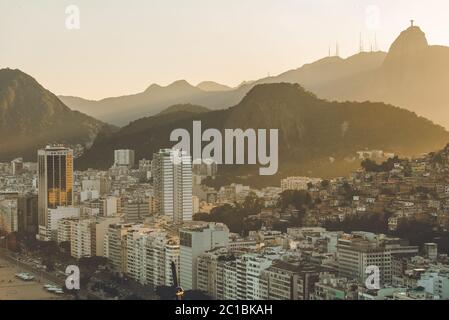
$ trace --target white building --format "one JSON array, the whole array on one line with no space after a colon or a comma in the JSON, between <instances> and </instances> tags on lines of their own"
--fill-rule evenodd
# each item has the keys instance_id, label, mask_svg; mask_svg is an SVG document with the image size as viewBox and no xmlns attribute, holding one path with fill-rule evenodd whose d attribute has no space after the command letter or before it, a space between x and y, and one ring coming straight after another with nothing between
<instances>
[{"instance_id":1,"label":"white building","mask_svg":"<svg viewBox=\"0 0 449 320\"><path fill-rule=\"evenodd\" d=\"M424 246L424 252L426 257L431 260L436 260L438 256L438 245L435 243L425 243Z\"/></svg>"},{"instance_id":2,"label":"white building","mask_svg":"<svg viewBox=\"0 0 449 320\"><path fill-rule=\"evenodd\" d=\"M73 221L71 231L71 256L75 258L79 259L83 257L90 257L94 255L95 245L95 222L90 219L82 219L84 220Z\"/></svg>"},{"instance_id":3,"label":"white building","mask_svg":"<svg viewBox=\"0 0 449 320\"><path fill-rule=\"evenodd\" d=\"M158 229L140 228L140 229L129 231L126 237L127 269L127 274L133 279L144 285L151 285L155 287L160 286L172 286L174 283L171 270L171 263L174 262L177 269L179 264L179 239L168 235L166 231Z\"/></svg>"},{"instance_id":4,"label":"white building","mask_svg":"<svg viewBox=\"0 0 449 320\"><path fill-rule=\"evenodd\" d=\"M63 242L70 242L71 240L71 236L72 232L71 231L72 225L72 221L74 220L78 221L80 219L77 217L71 217L73 218L68 218L60 219L58 222L58 228L57 241L59 245Z\"/></svg>"},{"instance_id":5,"label":"white building","mask_svg":"<svg viewBox=\"0 0 449 320\"><path fill-rule=\"evenodd\" d=\"M114 162L115 166L125 166L130 168L134 167L135 161L135 154L134 150L115 150L114 153Z\"/></svg>"},{"instance_id":6,"label":"white building","mask_svg":"<svg viewBox=\"0 0 449 320\"><path fill-rule=\"evenodd\" d=\"M111 196L107 196L109 197L101 198L99 199L100 203L100 213L99 211L100 216L108 217L112 217L117 215L120 198L115 197Z\"/></svg>"},{"instance_id":7,"label":"white building","mask_svg":"<svg viewBox=\"0 0 449 320\"><path fill-rule=\"evenodd\" d=\"M180 224L184 221L191 221L193 213L192 192L192 175L191 158L184 152L178 150L164 149L153 155L152 170L154 185L154 194L156 201L156 210L160 213L172 217L174 222Z\"/></svg>"},{"instance_id":8,"label":"white building","mask_svg":"<svg viewBox=\"0 0 449 320\"><path fill-rule=\"evenodd\" d=\"M80 192L80 201L83 202L99 199L100 195L98 191L96 190L86 190Z\"/></svg>"},{"instance_id":9,"label":"white building","mask_svg":"<svg viewBox=\"0 0 449 320\"><path fill-rule=\"evenodd\" d=\"M45 239L57 241L58 237L58 224L61 219L70 218L80 218L80 209L75 207L59 207L55 209L48 209L48 221L47 228L45 231ZM41 235L44 235L43 231L45 230L41 229Z\"/></svg>"},{"instance_id":10,"label":"white building","mask_svg":"<svg viewBox=\"0 0 449 320\"><path fill-rule=\"evenodd\" d=\"M440 272L437 270L430 270L420 275L422 277L417 281L418 286L423 287L426 292L438 297L440 299L445 300L449 300L449 274Z\"/></svg>"},{"instance_id":11,"label":"white building","mask_svg":"<svg viewBox=\"0 0 449 320\"><path fill-rule=\"evenodd\" d=\"M71 254L72 257L79 259L83 257L92 257L95 253L95 224L94 220L88 219L81 219L74 217L70 218L65 218L58 221L58 228L57 241L58 243L65 242L70 242Z\"/></svg>"},{"instance_id":12,"label":"white building","mask_svg":"<svg viewBox=\"0 0 449 320\"><path fill-rule=\"evenodd\" d=\"M218 223L210 223L198 222L181 228L179 232L180 242L180 285L186 290L196 289L197 285L197 260L198 256L209 250L219 247L227 247L229 240L229 229L224 224Z\"/></svg>"},{"instance_id":13,"label":"white building","mask_svg":"<svg viewBox=\"0 0 449 320\"><path fill-rule=\"evenodd\" d=\"M281 186L282 192L283 192L287 190L308 190L308 185L309 183L316 184L321 182L321 179L317 178L305 177L288 177L286 178L281 180Z\"/></svg>"},{"instance_id":14,"label":"white building","mask_svg":"<svg viewBox=\"0 0 449 320\"><path fill-rule=\"evenodd\" d=\"M355 233L349 234L344 234L338 239L337 248L337 257L340 275L348 278L357 280L359 283L363 284L369 275L366 271L368 266L375 266L379 268L380 274L380 286L387 282L391 281L391 251L387 250L380 242L376 235L361 232Z\"/></svg>"},{"instance_id":15,"label":"white building","mask_svg":"<svg viewBox=\"0 0 449 320\"><path fill-rule=\"evenodd\" d=\"M268 300L268 280L261 276L263 271L269 268L272 264L274 260L280 257L276 255L267 255L255 253L249 253L243 255L237 259L236 263L237 277L237 296L239 300Z\"/></svg>"},{"instance_id":16,"label":"white building","mask_svg":"<svg viewBox=\"0 0 449 320\"><path fill-rule=\"evenodd\" d=\"M214 298L221 300L237 300L237 278L236 257L226 248L220 247L206 252L200 255L197 260L197 289L204 292Z\"/></svg>"},{"instance_id":17,"label":"white building","mask_svg":"<svg viewBox=\"0 0 449 320\"><path fill-rule=\"evenodd\" d=\"M138 230L142 227L140 225L124 224L118 223L109 225L104 238L104 256L109 259L110 263L114 272L119 274L123 274L127 273L127 251L126 253L127 245L127 236L130 231L134 230Z\"/></svg>"},{"instance_id":18,"label":"white building","mask_svg":"<svg viewBox=\"0 0 449 320\"><path fill-rule=\"evenodd\" d=\"M106 233L108 229L110 224L116 224L120 222L120 218L118 217L99 217L96 222L95 229L95 245L96 249L95 252L96 256L105 257L106 257L105 252L105 241Z\"/></svg>"}]
</instances>

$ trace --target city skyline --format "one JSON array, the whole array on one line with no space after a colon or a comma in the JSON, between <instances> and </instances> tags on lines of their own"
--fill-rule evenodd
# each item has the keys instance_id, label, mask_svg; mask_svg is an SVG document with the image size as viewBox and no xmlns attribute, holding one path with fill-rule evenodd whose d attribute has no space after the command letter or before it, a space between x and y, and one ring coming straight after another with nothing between
<instances>
[{"instance_id":1,"label":"city skyline","mask_svg":"<svg viewBox=\"0 0 449 320\"><path fill-rule=\"evenodd\" d=\"M311 1L247 1L215 3L200 1L188 4L177 1L136 2L131 6L116 1L100 4L80 0L76 3L44 1L38 3L2 2L0 8L5 17L0 23L0 38L15 39L3 44L0 53L2 67L20 68L42 80L43 85L58 94L78 96L90 99L97 99L141 92L153 83L167 85L179 79L185 79L195 85L202 81L214 81L234 87L243 81L254 80L293 69L327 56L329 47L334 54L338 43L340 55L346 57L359 52L361 34L366 51L377 45L378 50L387 51L395 36L408 25L412 19L428 33L429 43L449 45L449 40L444 32L449 26L443 16L447 3L441 0L427 1L347 1L342 5L329 0ZM80 30L67 30L65 24L67 5L78 5L80 12ZM25 20L29 23L21 24Z\"/></svg>"},{"instance_id":2,"label":"city skyline","mask_svg":"<svg viewBox=\"0 0 449 320\"><path fill-rule=\"evenodd\" d=\"M416 0L237 0L221 1L201 0L67 1L42 0L38 2L3 0L0 4L0 39L5 37L0 50L0 100L0 300L178 300L153 309L180 317L279 316L280 304L302 309L297 300L449 300L449 49L448 24L445 13L449 5L441 0L420 1ZM111 97L100 101L82 99ZM202 300L192 307L190 300Z\"/></svg>"}]
</instances>

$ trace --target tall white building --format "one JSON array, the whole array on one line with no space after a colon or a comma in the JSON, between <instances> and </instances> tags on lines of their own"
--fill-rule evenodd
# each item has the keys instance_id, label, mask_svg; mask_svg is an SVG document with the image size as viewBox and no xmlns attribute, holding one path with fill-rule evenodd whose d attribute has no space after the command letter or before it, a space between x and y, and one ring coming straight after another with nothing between
<instances>
[{"instance_id":1,"label":"tall white building","mask_svg":"<svg viewBox=\"0 0 449 320\"><path fill-rule=\"evenodd\" d=\"M226 225L219 223L210 223L198 222L181 228L179 232L180 242L180 284L184 290L197 289L197 258L205 252L218 247L227 247L229 240L229 230Z\"/></svg>"},{"instance_id":2,"label":"tall white building","mask_svg":"<svg viewBox=\"0 0 449 320\"><path fill-rule=\"evenodd\" d=\"M263 271L270 267L277 256L270 256L254 253L249 253L243 255L237 259L237 296L239 300L268 300L268 279L261 277Z\"/></svg>"},{"instance_id":3,"label":"tall white building","mask_svg":"<svg viewBox=\"0 0 449 320\"><path fill-rule=\"evenodd\" d=\"M191 221L193 213L192 192L192 166L190 156L180 150L164 149L153 155L152 169L154 188L154 192L156 203L156 210L160 213L172 217L175 223L180 224L184 221Z\"/></svg>"},{"instance_id":4,"label":"tall white building","mask_svg":"<svg viewBox=\"0 0 449 320\"><path fill-rule=\"evenodd\" d=\"M84 219L76 221L72 224L71 233L71 256L75 258L79 259L83 257L90 257L94 255L95 245L95 224L93 220L89 219Z\"/></svg>"},{"instance_id":5,"label":"tall white building","mask_svg":"<svg viewBox=\"0 0 449 320\"><path fill-rule=\"evenodd\" d=\"M130 168L134 167L135 161L135 154L134 150L115 150L114 153L114 162L115 166L125 166Z\"/></svg>"},{"instance_id":6,"label":"tall white building","mask_svg":"<svg viewBox=\"0 0 449 320\"><path fill-rule=\"evenodd\" d=\"M65 242L70 242L71 256L78 259L85 257L92 257L95 253L95 222L91 219L81 219L73 217L71 218L65 218L58 221L58 234L57 239L58 243Z\"/></svg>"},{"instance_id":7,"label":"tall white building","mask_svg":"<svg viewBox=\"0 0 449 320\"><path fill-rule=\"evenodd\" d=\"M128 232L141 227L137 225L127 224L118 223L109 225L104 238L104 256L109 259L112 269L115 273L123 274L127 273L127 251L126 253L127 245L126 246Z\"/></svg>"},{"instance_id":8,"label":"tall white building","mask_svg":"<svg viewBox=\"0 0 449 320\"><path fill-rule=\"evenodd\" d=\"M106 257L105 250L105 241L107 230L108 232L109 225L114 224L116 224L120 222L120 217L98 217L96 222L95 229L95 248L96 246L95 252L96 256L105 257Z\"/></svg>"},{"instance_id":9,"label":"tall white building","mask_svg":"<svg viewBox=\"0 0 449 320\"><path fill-rule=\"evenodd\" d=\"M99 199L100 205L100 213L99 211L100 216L108 217L112 217L117 215L120 198L109 196L107 197L101 198Z\"/></svg>"},{"instance_id":10,"label":"tall white building","mask_svg":"<svg viewBox=\"0 0 449 320\"><path fill-rule=\"evenodd\" d=\"M57 241L58 239L58 231L59 221L63 219L70 218L80 218L80 208L72 207L59 207L55 209L48 209L48 223L45 235L46 236L45 241L50 241L48 240Z\"/></svg>"}]
</instances>

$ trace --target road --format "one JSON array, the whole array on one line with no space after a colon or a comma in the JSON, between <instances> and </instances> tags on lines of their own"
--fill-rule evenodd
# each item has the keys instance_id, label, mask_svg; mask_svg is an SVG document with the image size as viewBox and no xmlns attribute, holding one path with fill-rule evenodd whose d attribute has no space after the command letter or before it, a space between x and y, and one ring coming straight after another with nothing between
<instances>
[{"instance_id":1,"label":"road","mask_svg":"<svg viewBox=\"0 0 449 320\"><path fill-rule=\"evenodd\" d=\"M12 257L4 250L0 250L0 258L1 258L11 263L16 265L21 269L22 269L27 272L29 272L35 274L37 281L42 282L44 279L46 282L50 282L61 287L65 287L65 281L50 273L45 271L36 269L32 266L21 261L19 261L13 257Z\"/></svg>"},{"instance_id":2,"label":"road","mask_svg":"<svg viewBox=\"0 0 449 320\"><path fill-rule=\"evenodd\" d=\"M35 283L36 282L43 284L48 284L47 283L56 285L65 288L65 280L58 277L54 274L38 269L31 265L25 263L16 259L8 254L8 252L4 249L0 249L0 258L12 265L16 266L21 272L25 271L34 274L36 277ZM81 299L97 299L101 300L102 298L85 290L80 290L78 293L78 297Z\"/></svg>"}]
</instances>

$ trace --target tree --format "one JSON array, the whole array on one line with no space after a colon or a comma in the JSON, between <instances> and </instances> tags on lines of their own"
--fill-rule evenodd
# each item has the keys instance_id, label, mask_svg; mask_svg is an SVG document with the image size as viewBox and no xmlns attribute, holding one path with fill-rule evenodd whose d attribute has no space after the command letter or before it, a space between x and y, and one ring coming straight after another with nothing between
<instances>
[{"instance_id":1,"label":"tree","mask_svg":"<svg viewBox=\"0 0 449 320\"><path fill-rule=\"evenodd\" d=\"M399 159L397 156L396 157L387 159L387 160L380 164L378 164L374 161L370 159L366 159L362 161L361 165L364 169L365 171L370 172L387 172L391 171L394 167L394 165Z\"/></svg>"},{"instance_id":2,"label":"tree","mask_svg":"<svg viewBox=\"0 0 449 320\"><path fill-rule=\"evenodd\" d=\"M254 192L250 192L246 198L245 199L242 206L245 211L249 214L255 214L259 213L264 206L264 204L263 199L259 198Z\"/></svg>"},{"instance_id":3,"label":"tree","mask_svg":"<svg viewBox=\"0 0 449 320\"><path fill-rule=\"evenodd\" d=\"M226 204L212 209L210 214L200 213L195 215L194 218L196 221L219 222L226 224L231 232L240 233L246 233L252 227L252 223L247 221L247 216L258 214L264 206L263 203L263 199L258 198L252 191L245 199L242 204L236 204L233 206L229 204Z\"/></svg>"},{"instance_id":4,"label":"tree","mask_svg":"<svg viewBox=\"0 0 449 320\"><path fill-rule=\"evenodd\" d=\"M279 205L280 206L282 210L286 210L287 208L291 206L298 210L306 207L310 207L312 204L312 199L310 195L307 191L303 190L285 190L287 191L282 192L280 196Z\"/></svg>"},{"instance_id":5,"label":"tree","mask_svg":"<svg viewBox=\"0 0 449 320\"><path fill-rule=\"evenodd\" d=\"M327 189L330 185L330 181L328 180L322 180L321 182L321 186L323 189Z\"/></svg>"}]
</instances>

